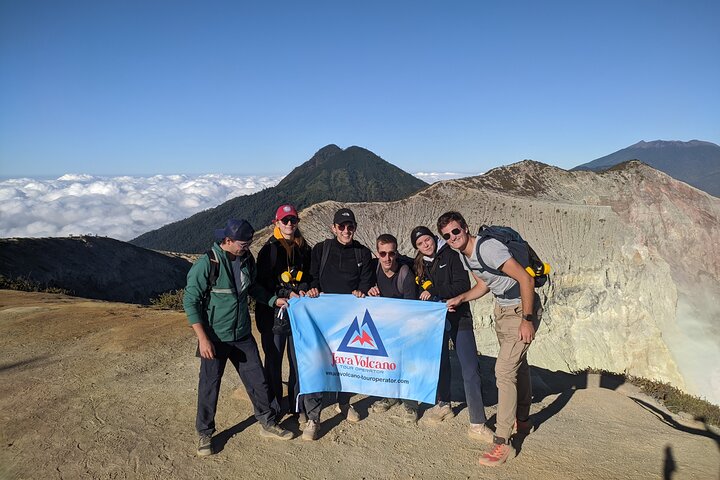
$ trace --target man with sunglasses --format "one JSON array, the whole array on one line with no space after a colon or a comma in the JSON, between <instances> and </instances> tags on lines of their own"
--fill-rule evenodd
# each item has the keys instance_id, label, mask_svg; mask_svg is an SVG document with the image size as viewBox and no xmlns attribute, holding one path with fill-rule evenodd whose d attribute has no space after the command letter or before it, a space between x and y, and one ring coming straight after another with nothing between
<instances>
[{"instance_id":1,"label":"man with sunglasses","mask_svg":"<svg viewBox=\"0 0 720 480\"><path fill-rule=\"evenodd\" d=\"M530 407L532 396L527 351L534 338L542 310L538 296L534 290L534 280L512 256L506 245L495 239L488 239L480 244L479 254L486 265L501 272L504 275L496 275L484 269L477 256L477 237L469 234L467 223L460 213L452 211L440 216L437 222L437 229L451 247L464 257L464 263L474 278L476 284L469 290L445 302L450 311L465 303L492 292L495 298L494 319L496 333L500 346L495 369L498 398L496 430L492 447L480 457L479 464L487 466L500 465L516 453L510 442L513 429L522 434L528 433L532 427L529 418Z\"/></svg>"},{"instance_id":2,"label":"man with sunglasses","mask_svg":"<svg viewBox=\"0 0 720 480\"><path fill-rule=\"evenodd\" d=\"M190 325L197 336L200 365L196 427L199 437L198 456L213 455L212 436L215 431L215 416L222 377L227 361L231 362L237 371L253 406L255 417L261 426L260 434L265 437L286 440L292 438L292 433L276 424L276 411L271 405L270 393L263 371L256 342L251 333L250 316L248 308L248 295L269 306L283 306L287 301L269 293L256 282L256 267L254 259L249 250L255 231L246 220L229 219L224 229L216 230L215 235L218 240L207 254L200 257L190 269L184 294L183 305Z\"/></svg>"},{"instance_id":3,"label":"man with sunglasses","mask_svg":"<svg viewBox=\"0 0 720 480\"><path fill-rule=\"evenodd\" d=\"M335 238L326 240L315 245L312 250L311 263L311 287L306 295L310 297L317 297L320 293L351 294L360 298L365 297L367 293L374 284L374 274L371 263L372 256L369 249L354 239L357 224L353 211L347 208L341 208L335 212L331 229ZM347 420L351 422L356 422L360 420L360 416L350 403L351 393L339 392L336 412L344 414Z\"/></svg>"},{"instance_id":4,"label":"man with sunglasses","mask_svg":"<svg viewBox=\"0 0 720 480\"><path fill-rule=\"evenodd\" d=\"M378 266L376 270L376 284L368 292L368 296L381 296L387 298L417 300L417 287L410 267L405 264L401 265L398 259L397 238L390 234L381 234L376 241L376 253L378 261ZM418 416L418 402L413 400L402 400L403 407L401 418L408 423L416 423ZM377 413L385 412L395 405L401 402L401 399L389 398L383 398L373 403L372 410Z\"/></svg>"}]
</instances>

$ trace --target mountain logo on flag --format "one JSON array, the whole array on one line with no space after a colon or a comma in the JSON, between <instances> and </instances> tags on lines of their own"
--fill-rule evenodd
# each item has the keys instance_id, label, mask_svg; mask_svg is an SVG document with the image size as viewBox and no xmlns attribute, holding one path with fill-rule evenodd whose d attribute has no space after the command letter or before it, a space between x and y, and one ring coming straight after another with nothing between
<instances>
[{"instance_id":1,"label":"mountain logo on flag","mask_svg":"<svg viewBox=\"0 0 720 480\"><path fill-rule=\"evenodd\" d=\"M354 319L337 350L343 352L387 357L388 355L372 318L367 309L361 325L359 325L357 316Z\"/></svg>"}]
</instances>

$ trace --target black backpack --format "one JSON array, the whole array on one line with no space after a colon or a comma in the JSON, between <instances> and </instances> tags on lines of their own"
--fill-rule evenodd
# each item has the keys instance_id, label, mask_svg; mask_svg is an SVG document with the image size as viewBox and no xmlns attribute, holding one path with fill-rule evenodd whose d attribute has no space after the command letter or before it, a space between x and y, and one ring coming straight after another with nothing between
<instances>
[{"instance_id":1,"label":"black backpack","mask_svg":"<svg viewBox=\"0 0 720 480\"><path fill-rule=\"evenodd\" d=\"M484 262L479 252L481 243L491 238L495 239L506 245L511 255L534 279L536 288L543 286L547 282L550 269L550 265L542 261L535 252L528 242L523 239L519 233L510 227L502 226L490 226L484 225L479 228L475 247L477 258L482 267L482 271L486 271L495 275L503 276L507 276L504 272L490 267ZM461 256L470 270L470 267L466 257L463 255Z\"/></svg>"}]
</instances>

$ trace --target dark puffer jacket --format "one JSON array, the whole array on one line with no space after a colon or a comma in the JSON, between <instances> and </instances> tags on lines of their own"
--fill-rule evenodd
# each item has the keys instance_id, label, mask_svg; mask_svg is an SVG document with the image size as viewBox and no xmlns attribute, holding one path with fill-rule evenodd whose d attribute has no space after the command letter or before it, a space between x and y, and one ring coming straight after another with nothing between
<instances>
[{"instance_id":1,"label":"dark puffer jacket","mask_svg":"<svg viewBox=\"0 0 720 480\"><path fill-rule=\"evenodd\" d=\"M455 297L471 288L470 279L457 252L451 249L448 244L443 244L431 262L424 261L427 274L432 283L428 290L431 295L439 297L443 301ZM448 312L448 320L454 325L458 324L461 330L472 329L473 323L469 303L463 303L457 307L456 312Z\"/></svg>"}]
</instances>

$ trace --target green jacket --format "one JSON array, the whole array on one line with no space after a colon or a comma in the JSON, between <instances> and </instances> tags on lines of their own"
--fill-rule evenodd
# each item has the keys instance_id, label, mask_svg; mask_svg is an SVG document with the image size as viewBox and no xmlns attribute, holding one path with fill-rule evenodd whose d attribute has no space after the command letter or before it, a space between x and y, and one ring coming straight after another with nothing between
<instances>
[{"instance_id":1,"label":"green jacket","mask_svg":"<svg viewBox=\"0 0 720 480\"><path fill-rule=\"evenodd\" d=\"M255 260L251 253L247 252L242 268L242 284L239 289L236 285L231 263L225 251L220 248L219 244L215 243L212 248L219 260L219 269L217 281L210 292L209 300L205 306L204 298L207 292L211 268L211 263L207 254L200 256L187 274L187 284L184 291L183 305L190 325L202 323L208 336L214 341L235 341L251 333L251 325L248 307L248 293L258 302L273 306L277 298L256 283L256 273Z\"/></svg>"}]
</instances>

